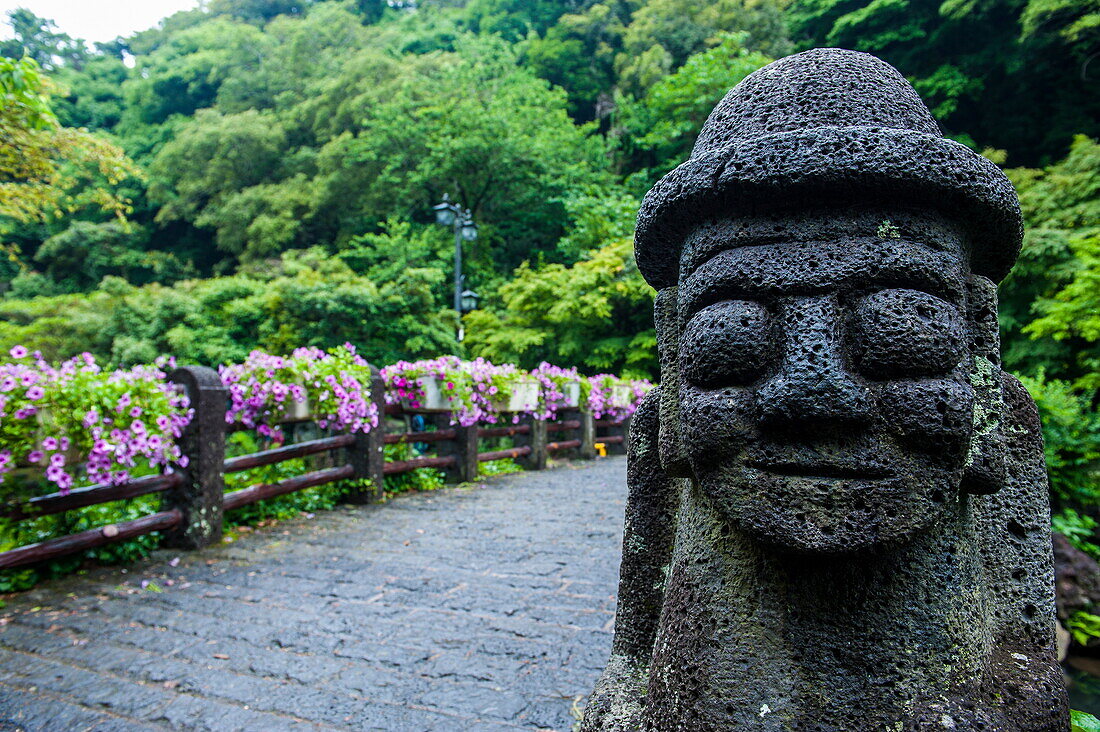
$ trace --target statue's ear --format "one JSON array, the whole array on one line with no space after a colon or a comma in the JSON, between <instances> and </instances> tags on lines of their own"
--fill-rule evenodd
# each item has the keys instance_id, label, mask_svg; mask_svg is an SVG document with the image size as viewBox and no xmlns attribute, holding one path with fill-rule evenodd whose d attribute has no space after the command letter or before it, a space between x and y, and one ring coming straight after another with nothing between
<instances>
[{"instance_id":1,"label":"statue's ear","mask_svg":"<svg viewBox=\"0 0 1100 732\"><path fill-rule=\"evenodd\" d=\"M968 320L970 324L970 349L972 363L970 379L974 394L973 425L961 488L962 492L974 494L989 494L1000 490L1006 480L1006 450L1004 436L1004 402L1002 390L1002 372L1000 367L996 285L984 277L972 274L968 284Z\"/></svg>"},{"instance_id":2,"label":"statue's ear","mask_svg":"<svg viewBox=\"0 0 1100 732\"><path fill-rule=\"evenodd\" d=\"M659 290L656 297L654 318L658 344L659 361L661 373L660 382L661 386L659 446L660 460L663 469L669 477L691 477L690 468L681 434L679 402L680 378L678 362L680 331L677 300L678 288L673 286Z\"/></svg>"}]
</instances>

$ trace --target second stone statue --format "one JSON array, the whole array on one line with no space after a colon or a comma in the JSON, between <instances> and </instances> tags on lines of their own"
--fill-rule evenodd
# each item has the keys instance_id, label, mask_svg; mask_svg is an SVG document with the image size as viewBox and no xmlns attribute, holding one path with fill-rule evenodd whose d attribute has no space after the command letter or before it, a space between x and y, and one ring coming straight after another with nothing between
<instances>
[{"instance_id":1,"label":"second stone statue","mask_svg":"<svg viewBox=\"0 0 1100 732\"><path fill-rule=\"evenodd\" d=\"M1000 370L996 286L1014 263L1022 240L1019 207L1013 187L994 164L944 136L914 90L895 69L867 54L827 48L782 59L750 75L719 103L701 132L690 159L661 180L646 197L637 221L636 254L639 268L658 292L655 314L663 375L634 418L628 466L629 495L613 653L584 713L585 730L1068 730L1061 674L1055 659L1053 581L1045 468L1035 406L1018 381Z\"/></svg>"}]
</instances>

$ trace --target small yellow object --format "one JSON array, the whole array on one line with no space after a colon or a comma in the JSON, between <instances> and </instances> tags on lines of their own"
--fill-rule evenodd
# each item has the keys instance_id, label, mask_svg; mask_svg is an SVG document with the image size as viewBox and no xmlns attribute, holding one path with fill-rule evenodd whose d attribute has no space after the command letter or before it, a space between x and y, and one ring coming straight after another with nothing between
<instances>
[{"instance_id":1,"label":"small yellow object","mask_svg":"<svg viewBox=\"0 0 1100 732\"><path fill-rule=\"evenodd\" d=\"M607 455L606 447L605 443L599 442L595 442L594 446L598 453L600 457L606 457Z\"/></svg>"}]
</instances>

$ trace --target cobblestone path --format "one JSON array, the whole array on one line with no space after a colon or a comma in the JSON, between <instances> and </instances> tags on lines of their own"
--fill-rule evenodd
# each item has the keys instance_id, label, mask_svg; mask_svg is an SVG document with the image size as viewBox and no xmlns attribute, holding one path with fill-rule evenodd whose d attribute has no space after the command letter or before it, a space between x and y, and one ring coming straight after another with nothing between
<instances>
[{"instance_id":1,"label":"cobblestone path","mask_svg":"<svg viewBox=\"0 0 1100 732\"><path fill-rule=\"evenodd\" d=\"M610 648L625 491L625 459L620 457L487 480L480 487L402 496L385 505L340 509L262 529L231 544L192 553L161 552L127 569L105 568L45 585L8 603L0 630L0 730L139 730L143 729L276 730L338 729L439 730L571 729L574 709L591 689Z\"/></svg>"}]
</instances>

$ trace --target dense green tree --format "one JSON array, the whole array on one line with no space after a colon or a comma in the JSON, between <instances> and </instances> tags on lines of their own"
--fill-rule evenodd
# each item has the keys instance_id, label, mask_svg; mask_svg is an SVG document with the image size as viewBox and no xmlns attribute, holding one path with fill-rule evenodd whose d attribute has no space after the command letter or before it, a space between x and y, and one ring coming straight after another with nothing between
<instances>
[{"instance_id":1,"label":"dense green tree","mask_svg":"<svg viewBox=\"0 0 1100 732\"><path fill-rule=\"evenodd\" d=\"M1001 288L1001 317L1005 363L1015 371L1032 374L1042 367L1051 377L1077 379L1100 368L1100 337L1096 319L1100 304L1095 286L1100 256L1100 143L1082 136L1077 138L1067 159L1045 169L1015 169L1007 171L1017 188L1026 221L1024 247L1016 267Z\"/></svg>"},{"instance_id":2,"label":"dense green tree","mask_svg":"<svg viewBox=\"0 0 1100 732\"><path fill-rule=\"evenodd\" d=\"M581 4L578 0L470 0L465 6L465 14L469 19L471 30L481 33L497 35L511 42L522 40L532 33L541 35L556 22L558 18L566 12L574 10Z\"/></svg>"},{"instance_id":3,"label":"dense green tree","mask_svg":"<svg viewBox=\"0 0 1100 732\"><path fill-rule=\"evenodd\" d=\"M122 86L128 77L129 72L120 56L112 53L102 53L90 57L79 71L67 67L58 71L55 77L61 92L54 100L53 105L59 121L65 126L111 131L119 124L124 108Z\"/></svg>"},{"instance_id":4,"label":"dense green tree","mask_svg":"<svg viewBox=\"0 0 1100 732\"><path fill-rule=\"evenodd\" d=\"M791 48L783 15L779 5L773 0L750 2L743 0L649 0L636 10L624 36L623 49L616 62L620 87L630 93L641 94L686 62L688 58L717 44L723 31L741 31L745 33L742 44L751 51L759 51L774 57L785 55Z\"/></svg>"},{"instance_id":5,"label":"dense green tree","mask_svg":"<svg viewBox=\"0 0 1100 732\"><path fill-rule=\"evenodd\" d=\"M107 277L99 288L89 294L0 300L0 346L6 351L18 343L43 352L49 359L61 358L86 350L110 363L125 364L148 362L161 353L173 353L185 361L211 365L242 360L256 346L283 353L303 345L333 347L349 341L357 344L364 357L385 364L406 357L434 356L455 349L453 314L435 304L433 292L439 285L437 269L408 268L391 280L380 284L354 273L346 264L315 249L292 253L234 276L181 282L169 288L157 283L138 288L117 277Z\"/></svg>"},{"instance_id":6,"label":"dense green tree","mask_svg":"<svg viewBox=\"0 0 1100 732\"><path fill-rule=\"evenodd\" d=\"M137 136L146 126L162 123L174 115L192 115L198 110L214 106L223 82L231 75L258 68L265 54L271 49L271 39L253 25L224 18L215 18L170 36L165 43L148 55L138 57L136 69L124 87L126 104L123 121L128 136ZM272 101L260 92L254 100L258 107L269 106Z\"/></svg>"},{"instance_id":7,"label":"dense green tree","mask_svg":"<svg viewBox=\"0 0 1100 732\"><path fill-rule=\"evenodd\" d=\"M524 265L517 270L514 278L500 287L496 303L465 315L466 343L472 354L498 361L513 362L531 369L541 361L576 365L587 371L605 371L652 378L657 378L656 338L652 318L653 293L633 263L631 239L619 239L591 252L588 258L570 267L555 263L536 268Z\"/></svg>"},{"instance_id":8,"label":"dense green tree","mask_svg":"<svg viewBox=\"0 0 1100 732\"><path fill-rule=\"evenodd\" d=\"M1021 258L1001 289L1002 343L1006 367L1020 375L1040 406L1049 471L1058 504L1088 508L1100 501L1100 418L1096 415L1100 400L1100 353L1100 144L1083 136L1076 139L1066 160L1045 169L1015 169L1008 172L1019 192L1027 226Z\"/></svg>"},{"instance_id":9,"label":"dense green tree","mask_svg":"<svg viewBox=\"0 0 1100 732\"><path fill-rule=\"evenodd\" d=\"M1088 61L1094 54L1099 17L1097 0L998 0L978 3L970 0L878 0L863 3L850 0L795 0L788 8L794 35L804 46L837 46L872 52L895 65L911 79L951 134L980 146L1006 150L1013 165L1045 164L1064 156L1074 134L1100 135L1100 95L1095 94L1096 71L1089 72Z\"/></svg>"},{"instance_id":10,"label":"dense green tree","mask_svg":"<svg viewBox=\"0 0 1100 732\"><path fill-rule=\"evenodd\" d=\"M308 7L313 4L316 0L210 0L206 10L212 15L227 15L239 20L262 25L280 15L299 15L305 12Z\"/></svg>"},{"instance_id":11,"label":"dense green tree","mask_svg":"<svg viewBox=\"0 0 1100 732\"><path fill-rule=\"evenodd\" d=\"M615 85L615 59L622 47L622 40L631 10L623 2L594 3L581 12L564 14L543 36L530 38L524 46L524 64L541 77L567 90L570 114L579 121L589 121L604 116L610 109L611 93Z\"/></svg>"},{"instance_id":12,"label":"dense green tree","mask_svg":"<svg viewBox=\"0 0 1100 732\"><path fill-rule=\"evenodd\" d=\"M477 246L488 247L498 268L505 272L539 251L552 252L567 223L562 200L572 186L609 180L599 172L603 150L600 141L572 123L565 111L565 96L519 66L512 52L501 41L468 39L459 44L457 52L426 58L415 74L404 75L380 103L363 110L362 130L335 138L322 148L318 163L322 176L318 206L340 217L337 242L368 229L389 215L421 216L446 192L472 211L483 232Z\"/></svg>"},{"instance_id":13,"label":"dense green tree","mask_svg":"<svg viewBox=\"0 0 1100 732\"><path fill-rule=\"evenodd\" d=\"M273 216L293 228L294 201L275 195L264 183L277 175L286 146L286 134L272 116L251 110L227 116L212 110L202 110L180 130L179 134L159 151L150 168L153 179L149 193L161 206L157 215L158 221L186 220L198 226L215 229L219 247L236 255L252 248L259 255L282 249L293 232L283 232L263 221L256 220L263 215ZM272 209L289 204L283 212Z\"/></svg>"},{"instance_id":14,"label":"dense green tree","mask_svg":"<svg viewBox=\"0 0 1100 732\"><path fill-rule=\"evenodd\" d=\"M79 69L83 66L88 54L83 42L74 39L64 33L58 32L56 24L52 21L38 16L23 7L7 12L8 23L11 27L13 38L0 41L0 56L15 60L25 57L32 59L43 69L51 71L64 67Z\"/></svg>"},{"instance_id":15,"label":"dense green tree","mask_svg":"<svg viewBox=\"0 0 1100 732\"><path fill-rule=\"evenodd\" d=\"M129 201L118 192L118 185L126 178L140 175L139 171L119 148L106 139L80 130L60 126L50 107L48 82L40 75L37 63L29 57L18 60L0 57L0 215L0 245L10 261L23 265L20 249L4 242L15 227L48 223L76 214L114 215L122 220L128 210ZM9 269L1 272L8 280L13 273Z\"/></svg>"},{"instance_id":16,"label":"dense green tree","mask_svg":"<svg viewBox=\"0 0 1100 732\"><path fill-rule=\"evenodd\" d=\"M715 47L691 56L681 68L652 85L641 100L621 99L620 104L623 153L631 159L629 167L636 170L630 182L632 188L640 194L649 189L659 177L687 159L700 129L716 103L741 79L773 60L758 52L750 52L744 46L748 34L741 32L718 35L719 43Z\"/></svg>"}]
</instances>

